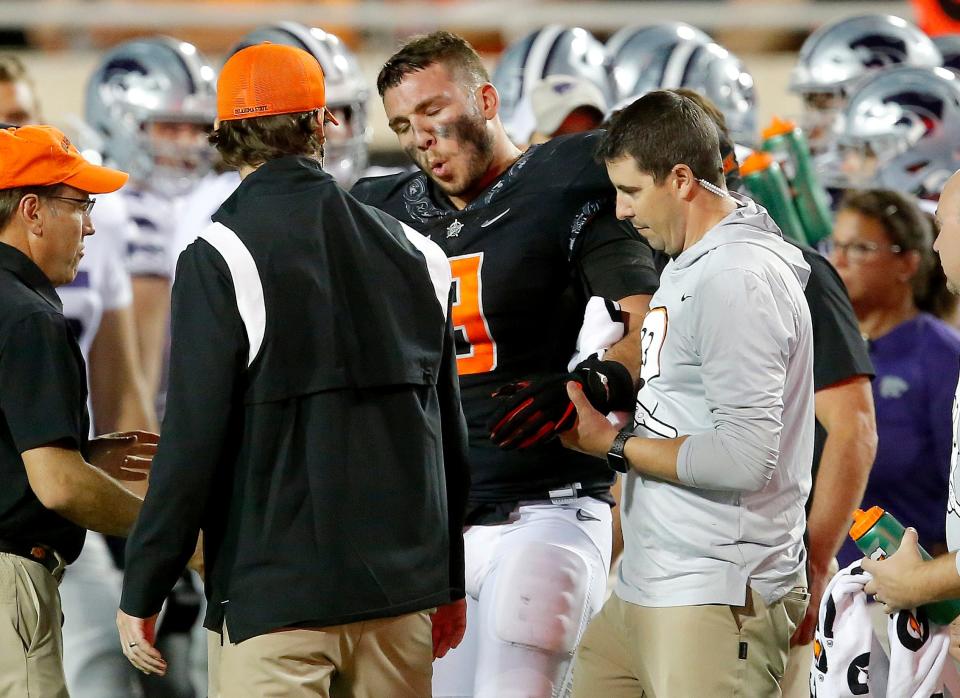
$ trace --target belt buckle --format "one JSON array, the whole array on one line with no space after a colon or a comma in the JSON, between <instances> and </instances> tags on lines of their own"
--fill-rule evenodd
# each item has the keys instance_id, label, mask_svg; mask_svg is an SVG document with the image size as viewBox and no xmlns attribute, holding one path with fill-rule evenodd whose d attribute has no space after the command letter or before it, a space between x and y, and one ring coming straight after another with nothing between
<instances>
[{"instance_id":1,"label":"belt buckle","mask_svg":"<svg viewBox=\"0 0 960 698\"><path fill-rule=\"evenodd\" d=\"M557 505L569 503L575 501L579 496L579 492L582 487L581 483L576 482L557 489L549 490L548 495L551 502Z\"/></svg>"}]
</instances>

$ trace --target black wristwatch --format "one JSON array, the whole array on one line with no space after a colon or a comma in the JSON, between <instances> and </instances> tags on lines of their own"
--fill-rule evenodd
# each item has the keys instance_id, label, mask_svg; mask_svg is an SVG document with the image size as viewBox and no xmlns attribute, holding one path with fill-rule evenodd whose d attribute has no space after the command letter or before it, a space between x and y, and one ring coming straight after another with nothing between
<instances>
[{"instance_id":1,"label":"black wristwatch","mask_svg":"<svg viewBox=\"0 0 960 698\"><path fill-rule=\"evenodd\" d=\"M624 454L625 445L628 440L636 435L630 430L625 428L620 431L615 438L607 454L607 461L608 467L617 472L626 473L629 471L629 464Z\"/></svg>"}]
</instances>

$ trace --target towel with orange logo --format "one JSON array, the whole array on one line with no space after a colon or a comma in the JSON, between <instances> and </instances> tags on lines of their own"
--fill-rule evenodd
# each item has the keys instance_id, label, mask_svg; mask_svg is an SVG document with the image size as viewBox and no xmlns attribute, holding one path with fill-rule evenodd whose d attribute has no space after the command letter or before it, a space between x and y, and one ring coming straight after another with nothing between
<instances>
[{"instance_id":1,"label":"towel with orange logo","mask_svg":"<svg viewBox=\"0 0 960 698\"><path fill-rule=\"evenodd\" d=\"M874 636L864 587L871 577L856 562L836 574L825 591L819 612L810 680L811 695L817 698L842 698L866 696L870 698L943 698L942 674L948 655L949 637L947 628L931 623L922 609L905 610L889 616L888 633L891 648L889 658Z\"/></svg>"}]
</instances>

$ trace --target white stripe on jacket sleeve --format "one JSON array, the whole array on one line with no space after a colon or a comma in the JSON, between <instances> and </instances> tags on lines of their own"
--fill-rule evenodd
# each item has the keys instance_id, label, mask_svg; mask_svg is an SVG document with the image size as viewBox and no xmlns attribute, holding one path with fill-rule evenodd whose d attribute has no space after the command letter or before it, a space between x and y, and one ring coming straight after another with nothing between
<instances>
[{"instance_id":1,"label":"white stripe on jacket sleeve","mask_svg":"<svg viewBox=\"0 0 960 698\"><path fill-rule=\"evenodd\" d=\"M248 366L252 364L258 353L264 339L266 315L262 283L252 255L234 231L219 223L213 223L198 235L213 246L221 255L229 268L233 281L238 310L245 327L249 344Z\"/></svg>"}]
</instances>

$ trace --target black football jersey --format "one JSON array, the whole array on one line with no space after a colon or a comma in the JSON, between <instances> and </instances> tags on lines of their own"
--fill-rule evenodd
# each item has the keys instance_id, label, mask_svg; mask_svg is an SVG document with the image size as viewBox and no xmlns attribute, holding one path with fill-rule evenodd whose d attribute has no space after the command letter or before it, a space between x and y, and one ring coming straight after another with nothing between
<instances>
[{"instance_id":1,"label":"black football jersey","mask_svg":"<svg viewBox=\"0 0 960 698\"><path fill-rule=\"evenodd\" d=\"M611 481L611 473L603 461L564 449L557 441L526 451L504 451L489 441L487 425L498 404L492 395L501 385L540 374L564 372L574 352L587 298L597 296L616 301L635 294L652 294L658 285L650 248L613 215L614 192L603 167L592 158L599 132L562 137L531 148L464 209L458 211L424 173L417 172L360 180L351 192L360 200L384 210L432 239L448 254L454 283L453 323L455 327L462 401L470 435L473 502L504 502L544 498L549 490L578 482L586 489L603 490Z\"/></svg>"}]
</instances>

